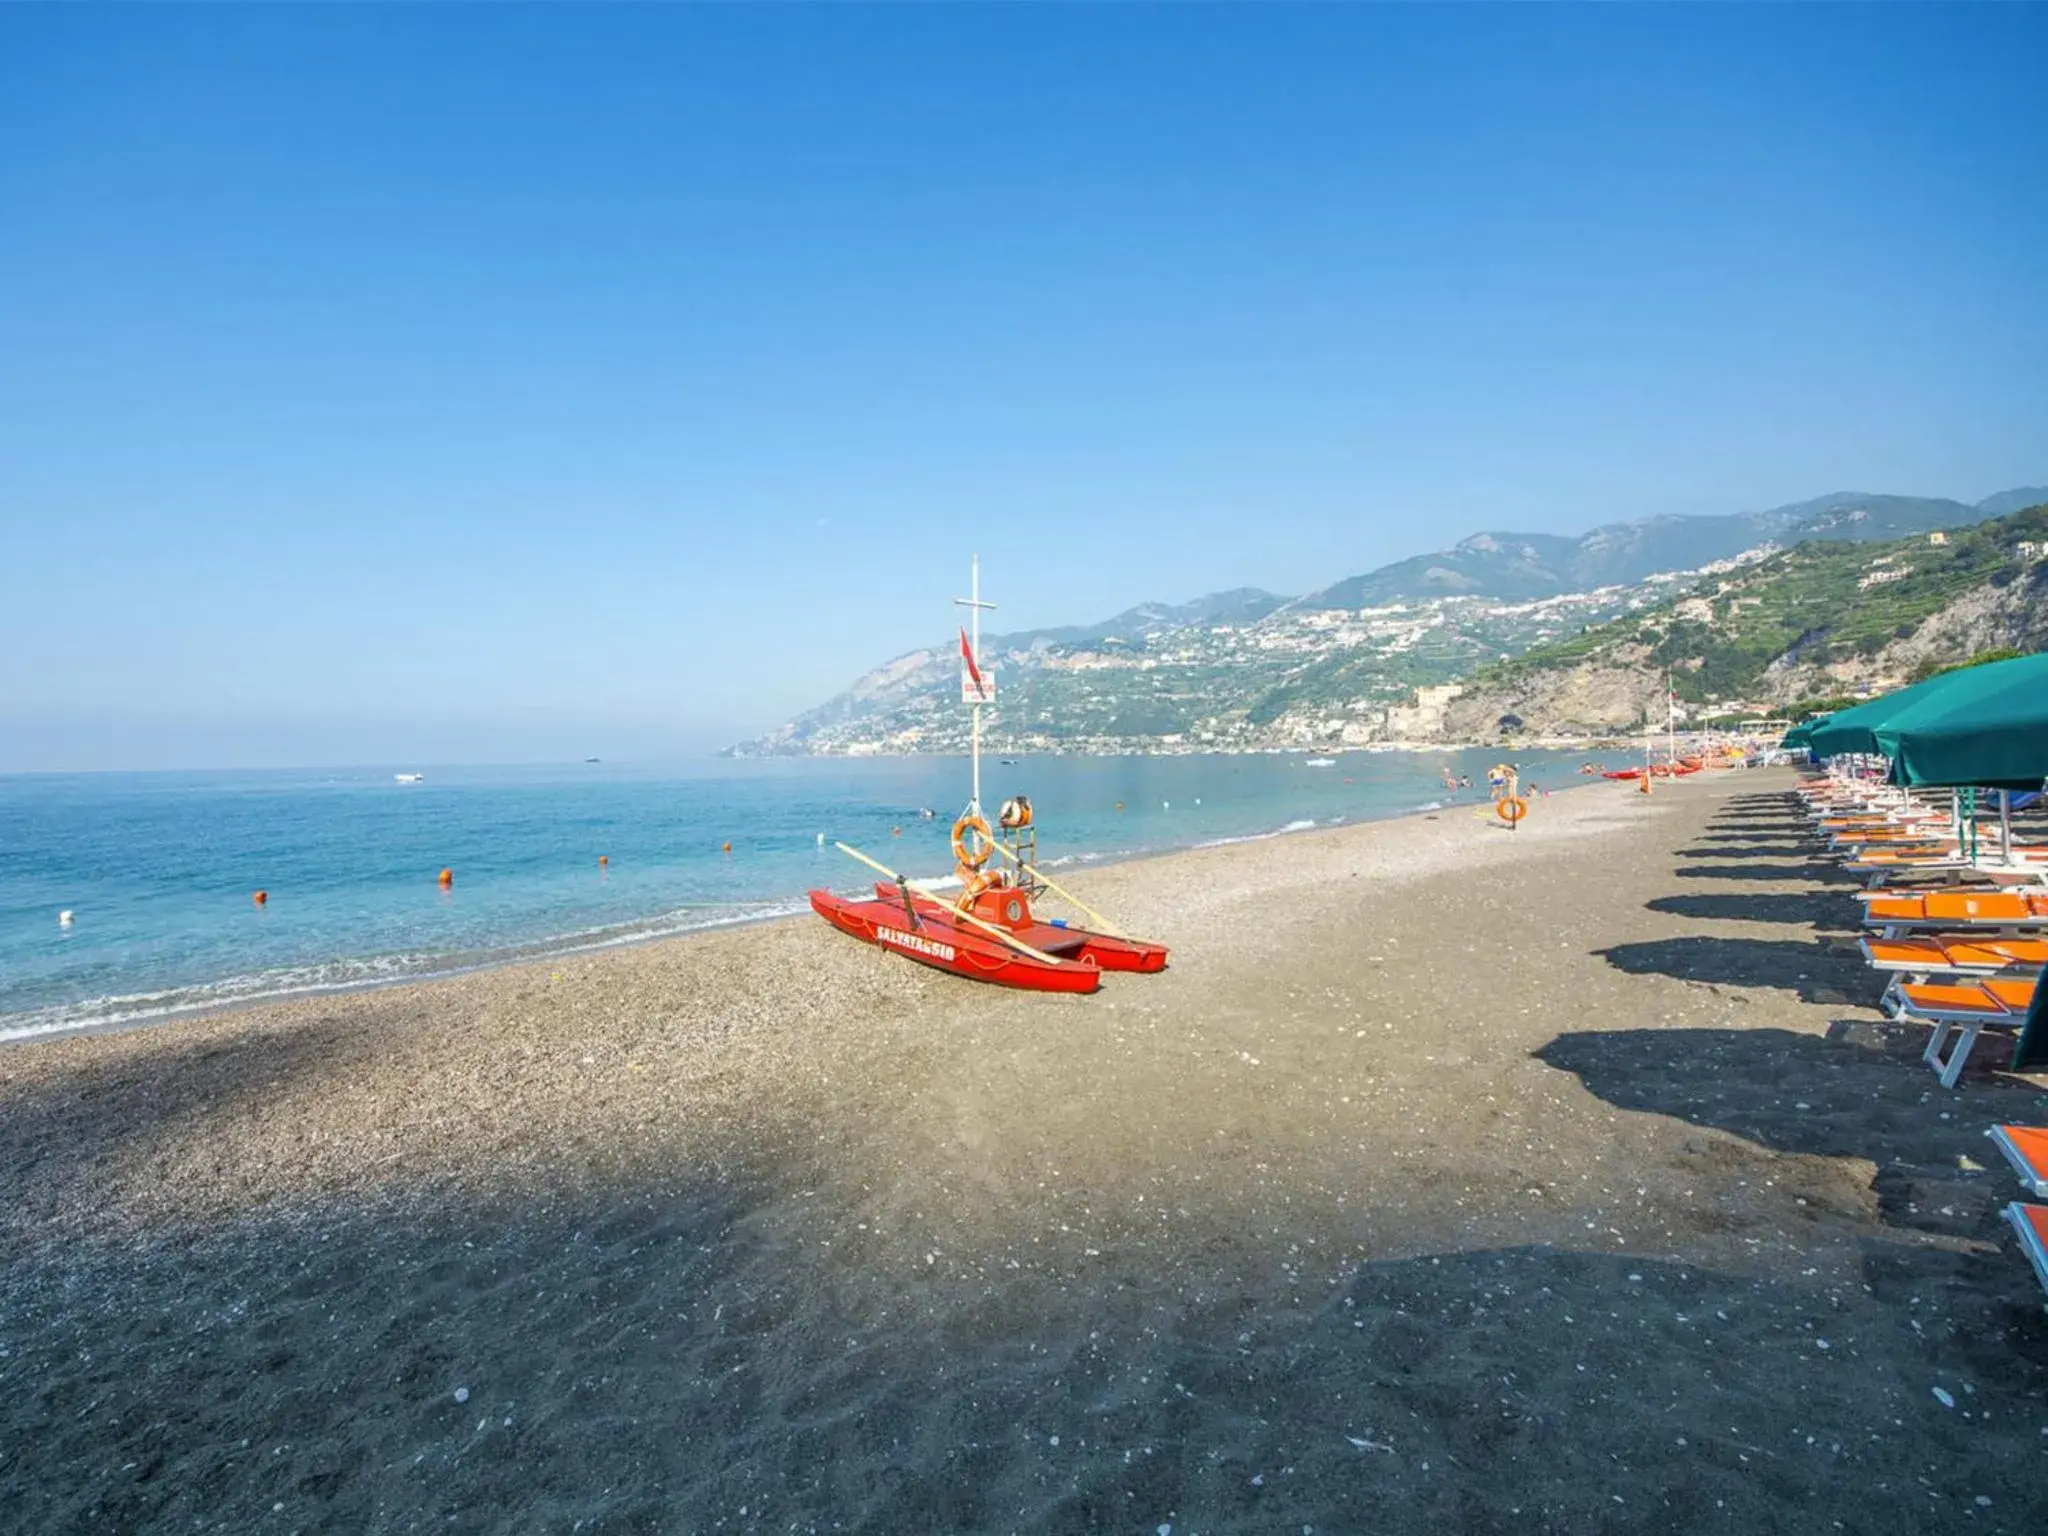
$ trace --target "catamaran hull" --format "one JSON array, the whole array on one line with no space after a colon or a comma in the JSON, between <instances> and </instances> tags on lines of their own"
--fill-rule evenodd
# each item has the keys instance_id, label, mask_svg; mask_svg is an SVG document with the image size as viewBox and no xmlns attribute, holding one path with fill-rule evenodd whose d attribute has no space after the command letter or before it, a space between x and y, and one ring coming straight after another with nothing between
<instances>
[{"instance_id":1,"label":"catamaran hull","mask_svg":"<svg viewBox=\"0 0 2048 1536\"><path fill-rule=\"evenodd\" d=\"M1023 943L1063 958L1092 958L1101 970L1131 973L1156 973L1166 968L1168 947L1146 941L1121 938L1062 923L1034 922L1012 930ZM960 928L950 908L939 902L913 895L921 919ZM894 886L884 882L876 882L876 897L900 907L900 899ZM1004 926L1000 912L976 912Z\"/></svg>"},{"instance_id":2,"label":"catamaran hull","mask_svg":"<svg viewBox=\"0 0 2048 1536\"><path fill-rule=\"evenodd\" d=\"M1092 958L1077 956L1048 964L960 924L939 922L907 909L899 896L886 900L851 900L820 889L808 893L812 908L829 923L852 936L933 968L970 979L1019 989L1049 992L1092 993L1100 988L1101 969Z\"/></svg>"}]
</instances>

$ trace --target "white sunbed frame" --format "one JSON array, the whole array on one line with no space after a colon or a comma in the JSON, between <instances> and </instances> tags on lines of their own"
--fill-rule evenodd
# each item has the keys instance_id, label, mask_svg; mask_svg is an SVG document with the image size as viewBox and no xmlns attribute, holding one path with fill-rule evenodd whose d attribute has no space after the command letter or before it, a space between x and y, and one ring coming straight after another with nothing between
<instances>
[{"instance_id":1,"label":"white sunbed frame","mask_svg":"<svg viewBox=\"0 0 2048 1536\"><path fill-rule=\"evenodd\" d=\"M2023 1185L2030 1193L2048 1199L2048 1176L2036 1170L2027 1157L2006 1133L2004 1126L1991 1126L1986 1133L2011 1165ZM2044 1275L2044 1284L2048 1284L2048 1275Z\"/></svg>"},{"instance_id":2,"label":"white sunbed frame","mask_svg":"<svg viewBox=\"0 0 2048 1536\"><path fill-rule=\"evenodd\" d=\"M2028 1260L2044 1288L2048 1288L2048 1245L2044 1245L2040 1237L2027 1217L2028 1206L2022 1202L2011 1202L2005 1209L2005 1215L2019 1237L2021 1250Z\"/></svg>"},{"instance_id":3,"label":"white sunbed frame","mask_svg":"<svg viewBox=\"0 0 2048 1536\"><path fill-rule=\"evenodd\" d=\"M1901 998L1901 1011L1895 1017L1900 1022L1924 1022L1930 1026L1930 1037L1922 1058L1938 1075L1941 1086L1946 1089L1954 1089L1981 1031L1988 1025L2003 1029L2023 1025L2026 1015L2001 1007L1994 1013L1984 1009L1959 1012L1948 1010L1915 1010ZM1953 1029L1957 1037L1944 1058L1944 1048Z\"/></svg>"}]
</instances>

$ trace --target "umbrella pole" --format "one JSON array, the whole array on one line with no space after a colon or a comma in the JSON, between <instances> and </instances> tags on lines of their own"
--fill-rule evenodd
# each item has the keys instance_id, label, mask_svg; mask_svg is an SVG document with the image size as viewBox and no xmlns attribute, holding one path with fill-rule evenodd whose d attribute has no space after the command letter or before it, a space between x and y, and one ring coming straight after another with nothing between
<instances>
[{"instance_id":1,"label":"umbrella pole","mask_svg":"<svg viewBox=\"0 0 2048 1536\"><path fill-rule=\"evenodd\" d=\"M2011 793L2009 789L2000 789L2000 800L2001 861L2008 865L2013 863L2010 816L2010 805Z\"/></svg>"}]
</instances>

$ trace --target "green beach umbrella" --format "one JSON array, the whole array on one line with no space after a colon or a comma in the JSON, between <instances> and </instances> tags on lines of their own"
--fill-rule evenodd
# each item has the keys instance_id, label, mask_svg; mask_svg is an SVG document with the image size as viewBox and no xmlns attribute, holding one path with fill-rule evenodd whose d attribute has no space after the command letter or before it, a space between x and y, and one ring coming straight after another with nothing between
<instances>
[{"instance_id":1,"label":"green beach umbrella","mask_svg":"<svg viewBox=\"0 0 2048 1536\"><path fill-rule=\"evenodd\" d=\"M1818 756L1830 757L1853 753L1876 754L1882 750L1876 743L1874 730L1900 711L1922 699L1946 690L1961 673L1947 673L1867 701L1837 712L1816 726L1809 735L1808 744Z\"/></svg>"},{"instance_id":2,"label":"green beach umbrella","mask_svg":"<svg viewBox=\"0 0 2048 1536\"><path fill-rule=\"evenodd\" d=\"M1782 748L1793 750L1810 747L1812 735L1817 728L1831 718L1831 715L1819 715L1799 723L1787 731L1781 742Z\"/></svg>"},{"instance_id":3,"label":"green beach umbrella","mask_svg":"<svg viewBox=\"0 0 2048 1536\"><path fill-rule=\"evenodd\" d=\"M1947 673L1931 682L1948 685L1895 710L1873 729L1874 750L1893 759L1893 782L1914 786L1972 786L2021 790L2039 789L2048 774L2048 652Z\"/></svg>"}]
</instances>

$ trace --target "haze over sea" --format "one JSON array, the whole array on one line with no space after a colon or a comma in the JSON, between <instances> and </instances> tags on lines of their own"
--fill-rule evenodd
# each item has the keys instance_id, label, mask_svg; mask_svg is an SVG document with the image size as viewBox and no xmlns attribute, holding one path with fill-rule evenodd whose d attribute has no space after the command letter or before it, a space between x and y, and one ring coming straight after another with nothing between
<instances>
[{"instance_id":1,"label":"haze over sea","mask_svg":"<svg viewBox=\"0 0 2048 1536\"><path fill-rule=\"evenodd\" d=\"M842 839L915 876L940 877L950 869L949 828L968 787L963 758L712 761L682 765L425 768L424 783L398 783L394 768L0 777L0 1041L161 1018L194 1008L387 981L622 943L803 910L807 888L860 889L866 872L828 845ZM1409 812L1443 802L1442 763L1482 785L1498 748L1442 754L1355 753L1313 770L1298 756L985 759L984 803L1026 792L1039 813L1042 860L1056 867ZM1584 754L1518 753L1525 778L1555 788L1577 783ZM1477 815L1483 787L1446 808ZM436 887L442 867L455 873L451 890Z\"/></svg>"}]
</instances>

